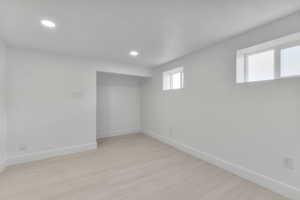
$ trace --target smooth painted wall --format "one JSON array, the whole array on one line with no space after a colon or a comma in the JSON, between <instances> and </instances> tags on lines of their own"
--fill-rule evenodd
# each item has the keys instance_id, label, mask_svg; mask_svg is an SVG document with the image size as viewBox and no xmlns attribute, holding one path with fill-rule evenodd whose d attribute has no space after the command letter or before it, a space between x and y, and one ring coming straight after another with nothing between
<instances>
[{"instance_id":1,"label":"smooth painted wall","mask_svg":"<svg viewBox=\"0 0 300 200\"><path fill-rule=\"evenodd\" d=\"M300 12L286 18L264 26L199 51L157 68L153 72L153 77L144 83L142 90L142 125L143 131L159 135L176 142L213 156L258 173L281 183L286 184L287 188L300 188L300 125L299 121L300 111L300 78L294 78L245 84L235 84L235 68L236 50L255 45L300 31ZM162 91L162 72L180 66L184 67L185 86L184 90L168 91ZM294 170L290 171L284 167L282 160L286 157L294 159Z\"/></svg>"},{"instance_id":2,"label":"smooth painted wall","mask_svg":"<svg viewBox=\"0 0 300 200\"><path fill-rule=\"evenodd\" d=\"M6 143L6 114L7 110L6 101L7 96L6 83L7 72L6 61L6 48L4 43L0 40L0 171L5 166L3 166L6 159L6 146L5 141Z\"/></svg>"},{"instance_id":3,"label":"smooth painted wall","mask_svg":"<svg viewBox=\"0 0 300 200\"><path fill-rule=\"evenodd\" d=\"M97 76L97 137L99 138L104 137L108 137L127 134L140 132L141 128L140 122L141 114L141 102L141 96L140 85L142 77L124 75L107 73L98 73Z\"/></svg>"},{"instance_id":4,"label":"smooth painted wall","mask_svg":"<svg viewBox=\"0 0 300 200\"><path fill-rule=\"evenodd\" d=\"M90 69L78 60L38 52L8 49L8 104L9 108L8 115L8 157L11 160L24 155L40 153L46 151L73 147L95 143L96 135L96 74L94 69Z\"/></svg>"},{"instance_id":5,"label":"smooth painted wall","mask_svg":"<svg viewBox=\"0 0 300 200\"><path fill-rule=\"evenodd\" d=\"M149 70L108 62L103 62L95 60L89 60L31 50L21 49L9 48L7 53L8 55L8 109L8 142L7 144L9 164L21 162L25 162L31 159L42 158L46 155L54 155L95 144L96 140L96 105L97 83L96 81L97 71L111 72L144 76L150 76Z\"/></svg>"}]
</instances>

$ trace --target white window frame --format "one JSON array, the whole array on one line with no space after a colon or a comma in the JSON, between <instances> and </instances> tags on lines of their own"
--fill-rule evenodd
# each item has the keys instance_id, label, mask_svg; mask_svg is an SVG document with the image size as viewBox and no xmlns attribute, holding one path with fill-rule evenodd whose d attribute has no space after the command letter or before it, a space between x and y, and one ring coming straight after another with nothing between
<instances>
[{"instance_id":1,"label":"white window frame","mask_svg":"<svg viewBox=\"0 0 300 200\"><path fill-rule=\"evenodd\" d=\"M163 89L164 91L171 90L176 90L183 89L184 87L184 69L183 67L179 67L168 71L163 72ZM177 73L180 73L181 77L180 78L180 88L173 88L173 75ZM166 82L167 81L169 82ZM167 87L168 86L170 87Z\"/></svg>"},{"instance_id":2,"label":"white window frame","mask_svg":"<svg viewBox=\"0 0 300 200\"><path fill-rule=\"evenodd\" d=\"M248 59L247 61L248 56L254 54L264 52L273 49L275 53L274 60L274 79L271 80L286 78L295 77L299 77L300 75L289 76L283 77L281 75L281 50L292 47L299 46L300 46L300 33L297 33L283 37L257 45L247 48L238 50L236 56L236 83L252 83L252 81L248 81ZM254 82L271 81L269 80L262 80L260 81L256 81Z\"/></svg>"}]
</instances>

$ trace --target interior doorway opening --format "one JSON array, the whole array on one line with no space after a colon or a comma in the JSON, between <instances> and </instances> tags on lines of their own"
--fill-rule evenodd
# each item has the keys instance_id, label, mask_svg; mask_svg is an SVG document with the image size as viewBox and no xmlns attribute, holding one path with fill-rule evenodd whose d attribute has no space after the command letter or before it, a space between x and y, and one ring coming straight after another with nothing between
<instances>
[{"instance_id":1,"label":"interior doorway opening","mask_svg":"<svg viewBox=\"0 0 300 200\"><path fill-rule=\"evenodd\" d=\"M101 139L111 137L132 134L141 132L141 89L143 81L145 81L145 77L102 72L97 72L97 94L96 119L97 141L101 143Z\"/></svg>"}]
</instances>

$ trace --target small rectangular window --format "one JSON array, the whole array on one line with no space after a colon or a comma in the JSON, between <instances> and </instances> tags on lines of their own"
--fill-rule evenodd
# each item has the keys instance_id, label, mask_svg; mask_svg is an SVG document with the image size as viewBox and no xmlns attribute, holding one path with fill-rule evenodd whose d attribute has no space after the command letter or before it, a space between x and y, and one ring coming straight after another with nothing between
<instances>
[{"instance_id":1,"label":"small rectangular window","mask_svg":"<svg viewBox=\"0 0 300 200\"><path fill-rule=\"evenodd\" d=\"M268 51L262 52L254 54L249 55L247 58L248 63L247 66L247 79L249 82L266 80L270 80L274 79L274 67L275 69L274 62L275 55L274 54L274 50L270 50Z\"/></svg>"},{"instance_id":2,"label":"small rectangular window","mask_svg":"<svg viewBox=\"0 0 300 200\"><path fill-rule=\"evenodd\" d=\"M286 48L281 50L281 76L283 77L287 77L300 75L300 46L293 46L295 47Z\"/></svg>"},{"instance_id":3,"label":"small rectangular window","mask_svg":"<svg viewBox=\"0 0 300 200\"><path fill-rule=\"evenodd\" d=\"M163 73L163 90L174 90L183 88L184 77L183 73L183 69L181 66L180 68L176 68L172 70L167 71Z\"/></svg>"},{"instance_id":4,"label":"small rectangular window","mask_svg":"<svg viewBox=\"0 0 300 200\"><path fill-rule=\"evenodd\" d=\"M181 72L177 72L179 73L174 73L172 76L172 83L173 89L180 89L181 87Z\"/></svg>"}]
</instances>

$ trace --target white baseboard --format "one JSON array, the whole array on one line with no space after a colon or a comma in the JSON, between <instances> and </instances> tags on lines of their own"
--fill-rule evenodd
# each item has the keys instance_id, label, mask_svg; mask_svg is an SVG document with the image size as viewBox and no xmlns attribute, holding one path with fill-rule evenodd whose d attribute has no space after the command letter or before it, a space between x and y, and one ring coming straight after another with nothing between
<instances>
[{"instance_id":1,"label":"white baseboard","mask_svg":"<svg viewBox=\"0 0 300 200\"><path fill-rule=\"evenodd\" d=\"M109 131L107 132L101 131L97 132L100 134L97 137L97 139L104 138L119 136L123 135L127 135L132 134L141 133L141 129L134 128L132 129L116 130Z\"/></svg>"},{"instance_id":2,"label":"white baseboard","mask_svg":"<svg viewBox=\"0 0 300 200\"><path fill-rule=\"evenodd\" d=\"M41 160L57 156L65 155L75 153L82 152L84 151L97 149L97 144L96 142L94 143L86 144L82 145L78 145L74 146L66 147L58 149L49 150L41 152L25 154L12 157L8 157L7 163L6 164L7 166L12 165L30 162L32 161Z\"/></svg>"},{"instance_id":3,"label":"white baseboard","mask_svg":"<svg viewBox=\"0 0 300 200\"><path fill-rule=\"evenodd\" d=\"M157 139L162 142L170 145L199 159L204 160L212 164L228 171L241 177L273 191L289 198L296 200L300 200L300 189L297 188L261 174L254 171L246 168L224 160L217 157L213 155L203 152L184 144L168 138L157 134L151 131L141 131L146 135L150 136Z\"/></svg>"}]
</instances>

